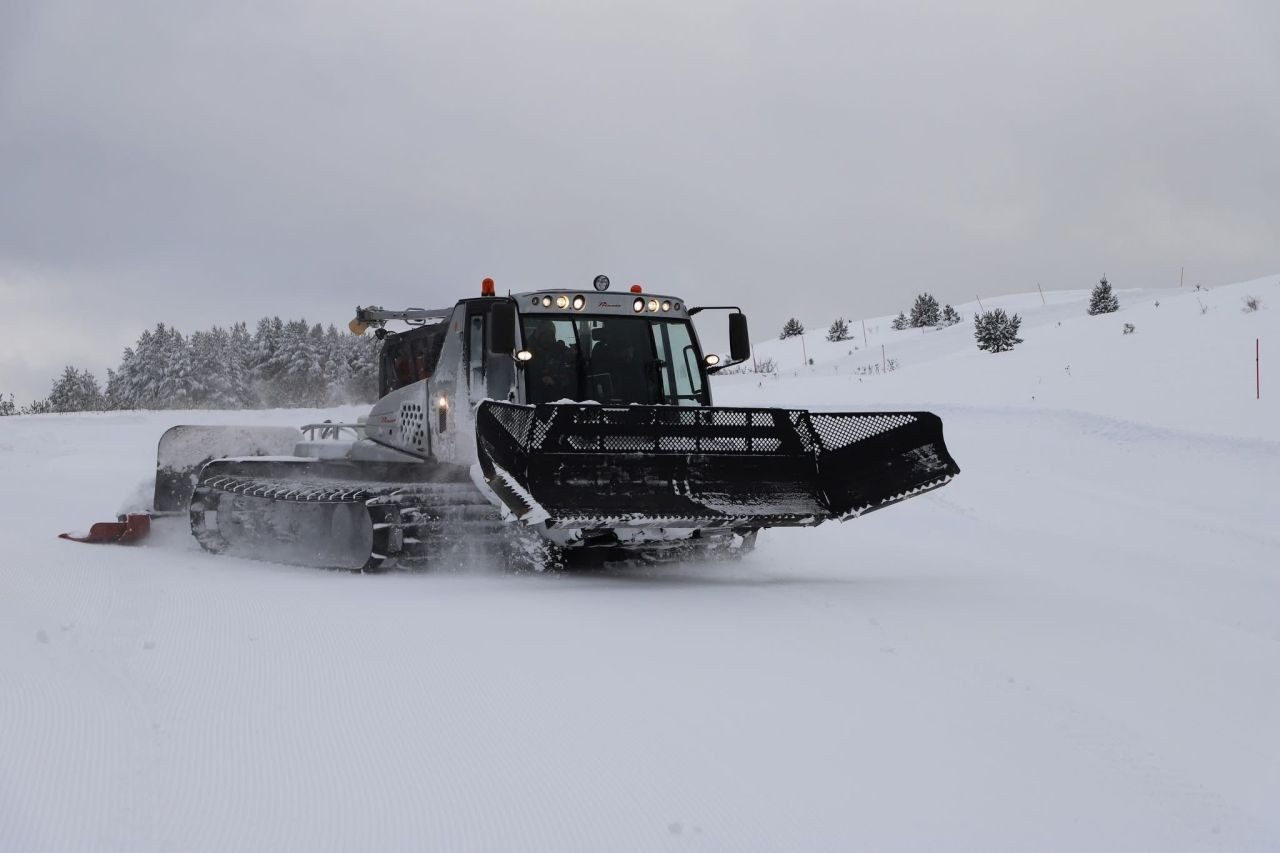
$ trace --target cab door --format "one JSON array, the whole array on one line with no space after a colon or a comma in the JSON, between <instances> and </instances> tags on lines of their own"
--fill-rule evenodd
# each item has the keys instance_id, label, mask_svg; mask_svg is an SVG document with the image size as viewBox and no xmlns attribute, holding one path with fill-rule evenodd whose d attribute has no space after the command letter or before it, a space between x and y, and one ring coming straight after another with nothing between
<instances>
[{"instance_id":1,"label":"cab door","mask_svg":"<svg viewBox=\"0 0 1280 853\"><path fill-rule=\"evenodd\" d=\"M656 367L661 386L662 402L668 405L691 406L709 405L706 377L698 345L692 337L690 326L687 322L666 321L652 321L651 328L654 346L658 361Z\"/></svg>"},{"instance_id":2,"label":"cab door","mask_svg":"<svg viewBox=\"0 0 1280 853\"><path fill-rule=\"evenodd\" d=\"M465 372L469 400L473 406L485 399L516 401L516 370L514 361L508 353L492 354L488 352L486 330L489 311L498 300L491 298L468 302L464 334L465 351L464 356Z\"/></svg>"}]
</instances>

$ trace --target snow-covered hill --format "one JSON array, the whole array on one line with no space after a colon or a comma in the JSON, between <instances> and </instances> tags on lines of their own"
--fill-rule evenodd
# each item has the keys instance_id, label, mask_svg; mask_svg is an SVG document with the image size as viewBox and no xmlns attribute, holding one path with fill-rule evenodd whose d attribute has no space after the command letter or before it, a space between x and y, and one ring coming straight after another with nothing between
<instances>
[{"instance_id":1,"label":"snow-covered hill","mask_svg":"<svg viewBox=\"0 0 1280 853\"><path fill-rule=\"evenodd\" d=\"M357 576L205 556L179 530L139 549L75 546L53 536L112 512L149 473L158 435L172 422L301 422L321 412L151 413L0 418L0 850L538 849L543 850L1151 849L1266 850L1280 849L1280 572L1278 400L1266 361L1280 344L1280 277L1199 292L1121 292L1119 314L1085 317L1086 292L983 300L1022 313L1024 345L997 356L975 350L970 322L944 330L891 332L887 318L868 321L870 348L828 345L809 335L810 369L793 341L765 342L756 354L782 363L780 375L717 378L717 402L850 409L928 408L940 413L962 475L943 490L845 525L768 533L743 564L575 577L507 577L480 565L472 575ZM880 344L901 369L860 377L853 368L880 361ZM1254 400L1253 340L1262 338L1263 400ZM1239 310L1248 294L1263 300L1259 312Z\"/></svg>"},{"instance_id":2,"label":"snow-covered hill","mask_svg":"<svg viewBox=\"0 0 1280 853\"><path fill-rule=\"evenodd\" d=\"M1280 332L1280 274L1212 289L1120 290L1118 313L1087 316L1088 291L1051 292L1022 294L982 300L985 309L999 308L1021 315L1023 344L1004 354L980 352L974 344L972 319L978 303L955 306L965 321L949 328L892 330L892 316L868 319L865 345L860 321L851 322L852 340L836 344L825 341L825 332L809 331L803 339L765 340L754 347L757 362L772 358L779 368L773 391L757 375L724 377L715 384L718 403L765 393L772 402L807 405L835 395L839 404L861 403L871 408L949 404L1081 411L1175 429L1201 429L1224 435L1275 439L1280 437L1280 388L1255 401L1255 339ZM1259 298L1262 309L1251 313L1242 310L1248 296ZM1280 377L1280 347L1275 342L1269 356ZM874 373L890 359L899 365L892 375ZM1126 322L1135 326L1132 335L1122 333ZM815 365L804 365L804 351Z\"/></svg>"}]
</instances>

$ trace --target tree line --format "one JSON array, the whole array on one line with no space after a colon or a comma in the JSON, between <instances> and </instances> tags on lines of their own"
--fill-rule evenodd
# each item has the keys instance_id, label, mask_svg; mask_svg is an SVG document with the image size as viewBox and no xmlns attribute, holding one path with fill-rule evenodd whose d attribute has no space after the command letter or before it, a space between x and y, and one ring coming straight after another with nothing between
<instances>
[{"instance_id":1,"label":"tree line","mask_svg":"<svg viewBox=\"0 0 1280 853\"><path fill-rule=\"evenodd\" d=\"M1023 341L1019 336L1021 319L1017 313L1010 315L1001 308L988 311L981 311L974 315L974 335L978 349L995 353L1007 351ZM893 330L903 330L911 328L943 328L962 322L964 318L950 305L941 305L933 295L926 292L917 295L910 312L901 311L891 323ZM1104 274L1092 291L1087 309L1089 315L1113 313L1119 309L1119 301L1113 291L1112 286ZM826 339L832 342L840 342L850 339L850 323L840 316L834 320L828 329ZM782 339L803 335L805 331L803 324L793 316L786 321L779 336ZM1132 333L1132 326L1128 325L1125 333Z\"/></svg>"},{"instance_id":2,"label":"tree line","mask_svg":"<svg viewBox=\"0 0 1280 853\"><path fill-rule=\"evenodd\" d=\"M143 332L135 346L126 348L117 367L108 370L104 388L92 372L68 365L54 380L48 397L18 408L11 395L0 394L0 415L131 409L226 409L316 407L339 404L372 402L376 398L379 341L305 321L263 317L251 335L245 322L195 332L188 336L163 322Z\"/></svg>"}]
</instances>

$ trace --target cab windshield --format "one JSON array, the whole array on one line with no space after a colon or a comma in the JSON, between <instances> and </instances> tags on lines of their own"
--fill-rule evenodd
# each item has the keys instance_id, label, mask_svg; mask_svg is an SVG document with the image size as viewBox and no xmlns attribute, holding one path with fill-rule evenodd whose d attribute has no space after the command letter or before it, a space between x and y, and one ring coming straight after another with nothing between
<instances>
[{"instance_id":1,"label":"cab windshield","mask_svg":"<svg viewBox=\"0 0 1280 853\"><path fill-rule=\"evenodd\" d=\"M529 401L536 403L554 402L565 399L617 404L635 403L697 406L706 404L705 379L688 321L618 316L558 316L536 315L523 317L524 347L534 355L525 368Z\"/></svg>"}]
</instances>

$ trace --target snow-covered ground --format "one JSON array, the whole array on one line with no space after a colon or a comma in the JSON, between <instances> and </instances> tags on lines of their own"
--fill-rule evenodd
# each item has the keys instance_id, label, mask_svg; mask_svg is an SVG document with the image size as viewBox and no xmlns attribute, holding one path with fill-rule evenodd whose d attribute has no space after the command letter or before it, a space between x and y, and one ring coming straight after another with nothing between
<instances>
[{"instance_id":1,"label":"snow-covered ground","mask_svg":"<svg viewBox=\"0 0 1280 853\"><path fill-rule=\"evenodd\" d=\"M1009 354L978 353L969 321L947 330L890 332L888 318L868 321L868 343L826 344L810 333L805 366L796 340L761 343L757 355L783 364L781 375L717 378L718 402L855 410L925 408L939 412L962 475L943 490L849 524L767 533L744 563L603 576L507 576L481 566L472 574L359 576L207 556L179 531L138 549L79 546L53 536L111 514L148 475L159 433L173 422L299 423L318 412L156 413L0 418L0 850L499 850L1280 849L1280 388L1265 373L1280 348L1280 276L1206 291L1121 291L1118 315L1084 317L1085 291L983 300L1022 313L1024 344ZM1262 338L1263 400L1254 400L1253 339ZM855 375L881 359L880 344L901 367L889 375ZM1260 312L1240 311L1245 294L1262 299Z\"/></svg>"}]
</instances>

